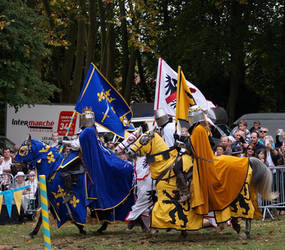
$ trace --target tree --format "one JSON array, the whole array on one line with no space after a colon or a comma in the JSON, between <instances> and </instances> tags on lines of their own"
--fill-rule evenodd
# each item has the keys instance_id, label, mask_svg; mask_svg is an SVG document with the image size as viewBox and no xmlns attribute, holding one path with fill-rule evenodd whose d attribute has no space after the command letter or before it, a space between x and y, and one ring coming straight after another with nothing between
<instances>
[{"instance_id":1,"label":"tree","mask_svg":"<svg viewBox=\"0 0 285 250\"><path fill-rule=\"evenodd\" d=\"M57 89L53 84L42 80L42 60L49 58L49 51L46 46L45 38L45 34L40 30L39 25L44 19L21 1L6 1L0 0L0 10L1 14L0 21L1 28L0 51L0 103L3 104L7 103L16 107L16 108L24 104L49 103L52 96Z\"/></svg>"}]
</instances>

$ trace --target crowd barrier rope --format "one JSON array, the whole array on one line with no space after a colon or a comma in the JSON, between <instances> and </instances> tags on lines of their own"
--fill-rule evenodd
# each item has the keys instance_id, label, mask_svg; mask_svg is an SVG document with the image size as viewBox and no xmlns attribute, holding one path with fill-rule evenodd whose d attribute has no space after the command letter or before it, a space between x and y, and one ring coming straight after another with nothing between
<instances>
[{"instance_id":1,"label":"crowd barrier rope","mask_svg":"<svg viewBox=\"0 0 285 250\"><path fill-rule=\"evenodd\" d=\"M274 192L278 192L279 194L278 198L272 201L267 201L260 198L259 201L260 207L263 211L263 220L269 216L272 219L274 219L274 215L278 215L278 210L285 210L285 184L284 180L285 174L285 165L281 165L283 166L275 166L277 167L271 169L273 176L272 191Z\"/></svg>"}]
</instances>

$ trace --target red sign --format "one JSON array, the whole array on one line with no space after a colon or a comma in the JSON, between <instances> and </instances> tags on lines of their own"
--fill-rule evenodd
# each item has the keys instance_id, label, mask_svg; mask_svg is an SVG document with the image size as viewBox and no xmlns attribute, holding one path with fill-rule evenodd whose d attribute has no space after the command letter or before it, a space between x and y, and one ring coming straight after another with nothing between
<instances>
[{"instance_id":1,"label":"red sign","mask_svg":"<svg viewBox=\"0 0 285 250\"><path fill-rule=\"evenodd\" d=\"M65 136L68 129L69 128L68 136L73 136L75 132L75 128L76 124L77 114L74 118L70 128L69 127L70 121L73 114L73 111L61 111L59 115L59 118L57 131L59 136Z\"/></svg>"}]
</instances>

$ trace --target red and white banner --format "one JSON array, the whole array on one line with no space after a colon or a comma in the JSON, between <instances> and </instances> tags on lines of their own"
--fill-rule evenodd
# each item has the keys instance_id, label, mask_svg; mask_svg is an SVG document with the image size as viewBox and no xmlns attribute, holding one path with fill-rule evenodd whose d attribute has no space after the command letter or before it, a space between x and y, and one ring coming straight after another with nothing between
<instances>
[{"instance_id":1,"label":"red and white banner","mask_svg":"<svg viewBox=\"0 0 285 250\"><path fill-rule=\"evenodd\" d=\"M154 113L157 109L162 108L171 116L175 117L176 113L176 95L178 74L160 57L158 63L158 68L156 82L156 86L154 106ZM215 107L215 106L212 102L207 100L198 88L191 83L192 82L187 81L187 84L198 106L205 111Z\"/></svg>"}]
</instances>

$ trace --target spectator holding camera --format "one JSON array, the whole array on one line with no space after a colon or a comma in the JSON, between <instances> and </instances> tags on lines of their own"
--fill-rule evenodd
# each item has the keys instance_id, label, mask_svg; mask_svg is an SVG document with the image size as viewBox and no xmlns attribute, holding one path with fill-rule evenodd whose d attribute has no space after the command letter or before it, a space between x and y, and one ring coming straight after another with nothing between
<instances>
[{"instance_id":1,"label":"spectator holding camera","mask_svg":"<svg viewBox=\"0 0 285 250\"><path fill-rule=\"evenodd\" d=\"M246 152L245 151L248 146L248 142L247 144L245 137L245 132L241 130L236 130L234 133L233 137L231 137L231 139L233 142L231 149L232 147L232 151L234 147L236 147L237 143L241 148L242 152Z\"/></svg>"},{"instance_id":2,"label":"spectator holding camera","mask_svg":"<svg viewBox=\"0 0 285 250\"><path fill-rule=\"evenodd\" d=\"M279 162L281 158L281 155L280 155L278 150L273 146L274 141L272 137L268 135L264 137L264 142L266 153L266 161L267 163L270 168L274 168L275 166L279 165Z\"/></svg>"},{"instance_id":3,"label":"spectator holding camera","mask_svg":"<svg viewBox=\"0 0 285 250\"><path fill-rule=\"evenodd\" d=\"M276 134L276 138L275 142L276 140L276 144L275 146L279 148L282 146L284 146L285 148L285 131L284 133L283 129L277 129Z\"/></svg>"},{"instance_id":4,"label":"spectator holding camera","mask_svg":"<svg viewBox=\"0 0 285 250\"><path fill-rule=\"evenodd\" d=\"M280 166L281 165L285 165L285 145L283 145L279 148L279 152L281 156Z\"/></svg>"}]
</instances>

